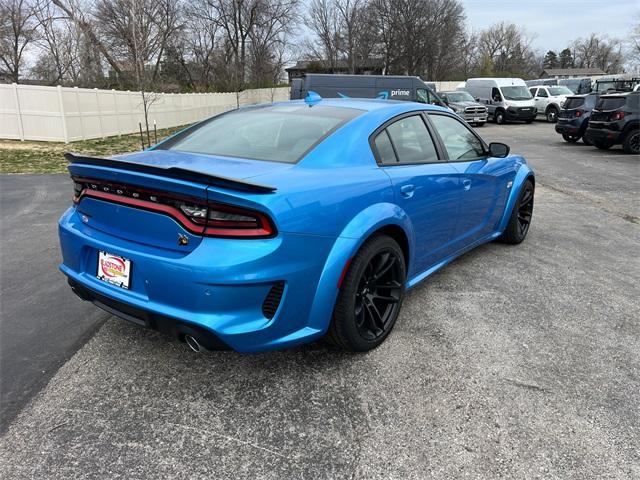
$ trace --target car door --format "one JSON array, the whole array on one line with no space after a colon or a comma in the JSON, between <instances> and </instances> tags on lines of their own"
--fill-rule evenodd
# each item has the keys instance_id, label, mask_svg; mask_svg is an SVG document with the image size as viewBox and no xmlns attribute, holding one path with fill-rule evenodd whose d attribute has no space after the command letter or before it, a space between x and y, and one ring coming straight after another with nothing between
<instances>
[{"instance_id":1,"label":"car door","mask_svg":"<svg viewBox=\"0 0 640 480\"><path fill-rule=\"evenodd\" d=\"M457 170L450 163L443 161L439 157L434 139L427 129L424 116L419 112L413 112L393 119L385 124L372 135L372 147L379 165L391 179L397 203L408 216L413 229L411 234L414 247L408 274L411 277L425 270L453 252L452 238L456 228L460 190Z\"/></svg>"},{"instance_id":2,"label":"car door","mask_svg":"<svg viewBox=\"0 0 640 480\"><path fill-rule=\"evenodd\" d=\"M449 114L430 112L428 118L441 144L446 156L446 160L456 169L461 186L461 198L459 204L459 216L454 234L455 246L459 249L467 246L487 235L494 232L502 215L507 196L507 190L516 175L510 159L489 157L486 145L465 122Z\"/></svg>"},{"instance_id":3,"label":"car door","mask_svg":"<svg viewBox=\"0 0 640 480\"><path fill-rule=\"evenodd\" d=\"M549 96L548 92L546 88L539 88L534 99L536 109L539 114L544 114L548 105L549 101Z\"/></svg>"}]
</instances>

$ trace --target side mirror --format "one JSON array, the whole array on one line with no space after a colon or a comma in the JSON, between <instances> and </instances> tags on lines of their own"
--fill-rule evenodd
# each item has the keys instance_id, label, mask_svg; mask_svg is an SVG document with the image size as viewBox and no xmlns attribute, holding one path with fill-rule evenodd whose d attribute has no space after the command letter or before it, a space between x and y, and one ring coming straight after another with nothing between
<instances>
[{"instance_id":1,"label":"side mirror","mask_svg":"<svg viewBox=\"0 0 640 480\"><path fill-rule=\"evenodd\" d=\"M489 143L489 156L497 158L503 158L508 155L510 151L510 147L503 143L495 142Z\"/></svg>"}]
</instances>

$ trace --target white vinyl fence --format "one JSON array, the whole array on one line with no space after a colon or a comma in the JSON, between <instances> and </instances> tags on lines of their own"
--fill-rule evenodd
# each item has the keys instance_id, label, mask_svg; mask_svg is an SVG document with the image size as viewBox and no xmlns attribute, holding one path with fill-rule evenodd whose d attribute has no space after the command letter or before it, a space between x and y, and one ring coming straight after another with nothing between
<instances>
[{"instance_id":1,"label":"white vinyl fence","mask_svg":"<svg viewBox=\"0 0 640 480\"><path fill-rule=\"evenodd\" d=\"M141 92L110 90L6 84L0 84L0 139L10 139L69 142L139 132L139 121L144 125L144 111ZM246 90L240 93L148 94L153 100L149 110L150 127L155 120L158 129L183 125L199 121L212 115L244 105L285 100L289 99L289 87Z\"/></svg>"}]
</instances>

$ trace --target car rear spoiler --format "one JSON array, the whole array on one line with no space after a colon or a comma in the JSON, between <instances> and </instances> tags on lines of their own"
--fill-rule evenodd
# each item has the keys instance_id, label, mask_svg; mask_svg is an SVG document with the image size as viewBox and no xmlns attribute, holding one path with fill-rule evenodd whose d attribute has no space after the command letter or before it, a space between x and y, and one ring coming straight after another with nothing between
<instances>
[{"instance_id":1,"label":"car rear spoiler","mask_svg":"<svg viewBox=\"0 0 640 480\"><path fill-rule=\"evenodd\" d=\"M189 169L177 167L165 167L154 165L150 165L113 158L94 157L70 152L64 154L65 157L70 164L84 164L116 168L153 174L158 174L175 178L199 182L204 182L211 186L216 186L230 189L250 192L255 193L272 193L278 188L237 179L214 175L193 169Z\"/></svg>"}]
</instances>

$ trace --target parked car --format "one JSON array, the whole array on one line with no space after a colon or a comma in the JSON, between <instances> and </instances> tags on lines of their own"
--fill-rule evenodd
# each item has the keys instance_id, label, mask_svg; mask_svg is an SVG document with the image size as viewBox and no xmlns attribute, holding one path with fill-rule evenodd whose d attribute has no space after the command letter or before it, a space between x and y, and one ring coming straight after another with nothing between
<instances>
[{"instance_id":1,"label":"parked car","mask_svg":"<svg viewBox=\"0 0 640 480\"><path fill-rule=\"evenodd\" d=\"M478 102L487 105L489 117L499 124L503 124L508 121L524 121L531 124L536 117L534 101L523 80L518 78L471 78L466 81L465 88Z\"/></svg>"},{"instance_id":2,"label":"parked car","mask_svg":"<svg viewBox=\"0 0 640 480\"><path fill-rule=\"evenodd\" d=\"M444 106L444 103L435 92L435 86L427 84L417 77L411 76L371 75L314 74L306 74L304 77L292 80L290 95L290 99L304 99L311 90L324 98L373 98L393 100L415 101L416 102Z\"/></svg>"},{"instance_id":3,"label":"parked car","mask_svg":"<svg viewBox=\"0 0 640 480\"><path fill-rule=\"evenodd\" d=\"M105 158L67 154L74 187L73 204L60 219L59 232L63 261L61 267L73 290L83 299L136 324L172 334L194 349L229 347L246 353L298 345L325 336L342 349L358 351L373 349L386 338L395 324L406 291L471 248L496 239L515 245L525 240L533 216L534 174L523 157L509 154L508 145L485 142L468 124L445 108L408 102L321 98L311 94L307 100L248 107L226 112L197 124L143 152Z\"/></svg>"},{"instance_id":4,"label":"parked car","mask_svg":"<svg viewBox=\"0 0 640 480\"><path fill-rule=\"evenodd\" d=\"M563 139L568 142L574 143L582 139L585 144L592 145L584 135L586 131L592 111L596 104L598 97L598 93L592 93L587 95L576 95L567 97L563 107L560 111L555 127L555 131L562 135Z\"/></svg>"},{"instance_id":5,"label":"parked car","mask_svg":"<svg viewBox=\"0 0 640 480\"><path fill-rule=\"evenodd\" d=\"M448 107L469 123L479 127L484 125L487 120L488 111L486 107L478 102L477 102L467 91L456 91L437 92L440 97Z\"/></svg>"},{"instance_id":6,"label":"parked car","mask_svg":"<svg viewBox=\"0 0 640 480\"><path fill-rule=\"evenodd\" d=\"M592 80L588 77L584 77L582 78L570 78L562 79L550 78L527 80L525 82L528 87L541 86L565 86L571 90L575 94L586 94L592 92Z\"/></svg>"},{"instance_id":7,"label":"parked car","mask_svg":"<svg viewBox=\"0 0 640 480\"><path fill-rule=\"evenodd\" d=\"M586 139L600 149L607 149L616 144L622 144L625 153L640 154L640 92L630 92L632 93L606 94L600 96L592 112L586 132Z\"/></svg>"},{"instance_id":8,"label":"parked car","mask_svg":"<svg viewBox=\"0 0 640 480\"><path fill-rule=\"evenodd\" d=\"M537 114L545 116L548 122L553 123L557 122L558 114L565 103L567 96L572 95L572 91L568 88L564 86L540 86L531 88L529 90L534 99Z\"/></svg>"}]
</instances>

